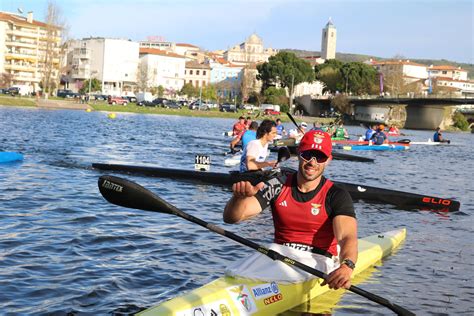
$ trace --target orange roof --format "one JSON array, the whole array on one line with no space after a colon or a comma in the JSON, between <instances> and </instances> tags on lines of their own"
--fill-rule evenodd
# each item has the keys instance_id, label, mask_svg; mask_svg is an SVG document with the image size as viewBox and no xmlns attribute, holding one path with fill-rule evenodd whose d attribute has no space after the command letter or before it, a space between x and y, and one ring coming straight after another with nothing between
<instances>
[{"instance_id":1,"label":"orange roof","mask_svg":"<svg viewBox=\"0 0 474 316\"><path fill-rule=\"evenodd\" d=\"M457 67L449 65L438 65L436 66L430 66L429 69L438 70L443 70L460 71L467 72L467 71L459 67Z\"/></svg>"},{"instance_id":2,"label":"orange roof","mask_svg":"<svg viewBox=\"0 0 474 316\"><path fill-rule=\"evenodd\" d=\"M9 21L15 24L29 25L29 26L33 25L43 27L45 28L48 27L48 24L39 21L33 20L32 23L27 22L26 18L13 14L4 12L0 12L0 21ZM58 28L60 27L54 26Z\"/></svg>"},{"instance_id":3,"label":"orange roof","mask_svg":"<svg viewBox=\"0 0 474 316\"><path fill-rule=\"evenodd\" d=\"M198 48L200 47L191 44L183 43L176 43L176 46L180 46L189 47Z\"/></svg>"},{"instance_id":4,"label":"orange roof","mask_svg":"<svg viewBox=\"0 0 474 316\"><path fill-rule=\"evenodd\" d=\"M409 65L414 66L427 67L426 65L415 63L408 60L405 61L401 60L396 61L394 60L389 60L385 61L374 61L373 64L376 65Z\"/></svg>"},{"instance_id":5,"label":"orange roof","mask_svg":"<svg viewBox=\"0 0 474 316\"><path fill-rule=\"evenodd\" d=\"M208 64L200 63L196 61L192 60L194 61L188 61L185 63L185 67L187 68L200 69L210 69L210 66Z\"/></svg>"},{"instance_id":6,"label":"orange roof","mask_svg":"<svg viewBox=\"0 0 474 316\"><path fill-rule=\"evenodd\" d=\"M474 81L470 80L472 81L466 80L458 80L448 77L436 77L436 80L441 81L457 82L462 83L474 83Z\"/></svg>"},{"instance_id":7,"label":"orange roof","mask_svg":"<svg viewBox=\"0 0 474 316\"><path fill-rule=\"evenodd\" d=\"M139 50L139 54L148 54L164 56L178 58L185 58L184 56L171 52L169 52L162 50L151 48L140 48Z\"/></svg>"}]
</instances>

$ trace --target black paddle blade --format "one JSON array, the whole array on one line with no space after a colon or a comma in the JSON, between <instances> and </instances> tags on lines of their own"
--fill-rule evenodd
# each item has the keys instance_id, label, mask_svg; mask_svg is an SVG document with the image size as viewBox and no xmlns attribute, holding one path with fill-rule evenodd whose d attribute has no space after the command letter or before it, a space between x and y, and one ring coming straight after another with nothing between
<instances>
[{"instance_id":1,"label":"black paddle blade","mask_svg":"<svg viewBox=\"0 0 474 316\"><path fill-rule=\"evenodd\" d=\"M278 148L277 163L279 163L285 161L290 158L290 153L289 149L285 146Z\"/></svg>"},{"instance_id":2,"label":"black paddle blade","mask_svg":"<svg viewBox=\"0 0 474 316\"><path fill-rule=\"evenodd\" d=\"M143 187L134 182L122 178L111 176L101 176L98 181L99 190L104 198L111 203L117 205L129 208L139 209L149 211L171 214L173 213L167 202L166 202L159 197Z\"/></svg>"}]
</instances>

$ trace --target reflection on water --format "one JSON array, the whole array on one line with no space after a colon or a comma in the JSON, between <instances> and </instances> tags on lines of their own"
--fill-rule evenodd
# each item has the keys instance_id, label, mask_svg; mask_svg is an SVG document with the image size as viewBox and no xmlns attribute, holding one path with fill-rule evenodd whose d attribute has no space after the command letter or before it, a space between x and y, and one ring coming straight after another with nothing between
<instances>
[{"instance_id":1,"label":"reflection on water","mask_svg":"<svg viewBox=\"0 0 474 316\"><path fill-rule=\"evenodd\" d=\"M54 314L128 314L202 285L221 275L229 262L247 255L250 250L218 235L174 216L122 208L107 203L98 193L97 180L100 173L90 167L92 162L117 162L131 164L144 164L183 169L193 169L195 153L211 155L212 171L222 172L229 171L222 163L229 142L221 134L232 126L233 120L150 115L128 115L119 113L115 120L108 119L106 113L73 111L61 111L0 107L0 150L22 152L25 156L24 163L0 167L0 310L4 313L23 315ZM359 235L363 236L407 226L407 240L396 255L389 257L360 287L387 298L420 314L469 314L474 299L473 274L474 250L472 239L473 223L471 214L474 209L472 178L472 134L446 134L457 146L414 146L407 152L368 152L359 154L376 159L373 164L344 161L333 161L327 171L328 177L337 180L436 196L459 199L462 204L460 213L438 214L427 211L402 211L389 205L360 202L355 203L359 224ZM227 188L156 178L125 176L151 190L184 211L260 243L272 240L273 228L270 212L266 212L246 223L239 225L222 224L222 210L231 193ZM387 314L387 310L354 294L343 295L337 306L322 311L338 315L367 314ZM432 132L403 130L413 140L424 140L432 136ZM349 127L350 134L363 134L362 127Z\"/></svg>"}]
</instances>

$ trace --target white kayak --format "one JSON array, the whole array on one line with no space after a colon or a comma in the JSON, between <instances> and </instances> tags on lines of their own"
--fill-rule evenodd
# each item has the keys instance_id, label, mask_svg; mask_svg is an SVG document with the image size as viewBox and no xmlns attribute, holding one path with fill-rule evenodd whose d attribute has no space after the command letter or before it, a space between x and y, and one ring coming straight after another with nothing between
<instances>
[{"instance_id":1,"label":"white kayak","mask_svg":"<svg viewBox=\"0 0 474 316\"><path fill-rule=\"evenodd\" d=\"M412 141L408 144L413 145L427 145L434 146L443 145L447 145L450 143L444 142L435 142L430 139L427 140L429 141L424 142L420 142Z\"/></svg>"},{"instance_id":2,"label":"white kayak","mask_svg":"<svg viewBox=\"0 0 474 316\"><path fill-rule=\"evenodd\" d=\"M232 167L230 166L235 166L239 164L240 164L241 158L242 155L240 153L224 160L224 165L227 166Z\"/></svg>"}]
</instances>

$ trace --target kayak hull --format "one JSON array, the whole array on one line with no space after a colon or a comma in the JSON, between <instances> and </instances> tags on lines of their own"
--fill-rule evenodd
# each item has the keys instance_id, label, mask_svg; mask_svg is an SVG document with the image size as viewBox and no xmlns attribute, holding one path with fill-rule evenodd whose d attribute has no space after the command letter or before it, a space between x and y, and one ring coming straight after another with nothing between
<instances>
[{"instance_id":1,"label":"kayak hull","mask_svg":"<svg viewBox=\"0 0 474 316\"><path fill-rule=\"evenodd\" d=\"M0 163L7 163L21 161L23 160L23 155L19 153L15 152L0 152Z\"/></svg>"},{"instance_id":2,"label":"kayak hull","mask_svg":"<svg viewBox=\"0 0 474 316\"><path fill-rule=\"evenodd\" d=\"M392 145L356 145L352 146L344 146L343 148L344 150L363 151L369 151L367 150L376 151L401 151L408 150L410 146Z\"/></svg>"},{"instance_id":3,"label":"kayak hull","mask_svg":"<svg viewBox=\"0 0 474 316\"><path fill-rule=\"evenodd\" d=\"M333 150L332 155L333 160L343 160L361 162L374 162L374 159L365 157L362 157L354 155L346 154L334 151ZM297 148L299 148L295 145L293 146L286 146L289 150L291 155L297 155ZM278 152L278 151L280 147L276 146L278 147L271 147L268 149L272 152Z\"/></svg>"},{"instance_id":4,"label":"kayak hull","mask_svg":"<svg viewBox=\"0 0 474 316\"><path fill-rule=\"evenodd\" d=\"M248 181L255 185L272 177L277 176L275 172L252 171L243 173L236 171L232 171L228 173L221 173L190 170L175 169L145 166L141 166L93 163L92 167L99 170L114 171L123 173L155 177L160 177L184 180L185 181L198 181L216 185L222 185L229 186L238 181ZM450 211L458 211L460 207L460 203L458 201L400 191L336 181L332 181L336 184L346 189L354 200L360 199L371 202L391 204L404 209L420 209ZM294 170L287 168L281 168L282 172L294 172Z\"/></svg>"},{"instance_id":5,"label":"kayak hull","mask_svg":"<svg viewBox=\"0 0 474 316\"><path fill-rule=\"evenodd\" d=\"M317 278L294 284L290 284L268 281L260 281L224 276L182 296L167 301L137 314L142 316L163 315L174 315L178 316L190 315L199 310L205 315L274 315L290 309L331 290L327 286L320 286L322 280ZM357 266L352 276L354 276L380 262L380 260L393 252L406 238L406 229L401 229L360 239L358 244L359 250L359 257L357 261ZM211 314L213 309L216 314Z\"/></svg>"}]
</instances>

